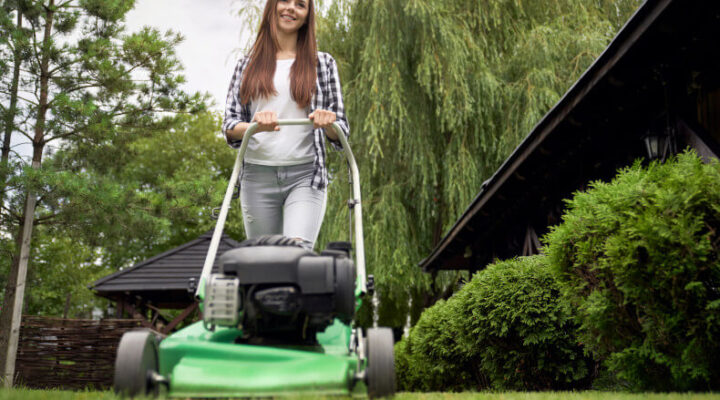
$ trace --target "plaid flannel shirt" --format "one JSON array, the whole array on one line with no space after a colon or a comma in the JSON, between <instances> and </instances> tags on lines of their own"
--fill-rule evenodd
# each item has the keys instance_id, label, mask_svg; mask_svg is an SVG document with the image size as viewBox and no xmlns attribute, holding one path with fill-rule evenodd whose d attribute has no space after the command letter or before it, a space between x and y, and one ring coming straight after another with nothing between
<instances>
[{"instance_id":1,"label":"plaid flannel shirt","mask_svg":"<svg viewBox=\"0 0 720 400\"><path fill-rule=\"evenodd\" d=\"M349 134L349 125L345 114L339 77L335 60L328 53L318 52L316 92L311 101L310 108L312 112L318 109L333 111L336 115L336 121L347 138ZM223 134L232 129L240 122L250 123L253 117L250 113L250 104L240 104L239 93L243 78L243 73L249 61L249 57L242 57L236 67L229 86L224 117L222 125ZM314 171L312 183L312 187L316 189L324 189L328 184L328 172L326 166L326 150L323 129L314 129ZM225 135L229 145L235 148L239 148L242 140L232 140ZM332 145L338 150L342 149L340 142L331 141Z\"/></svg>"}]
</instances>

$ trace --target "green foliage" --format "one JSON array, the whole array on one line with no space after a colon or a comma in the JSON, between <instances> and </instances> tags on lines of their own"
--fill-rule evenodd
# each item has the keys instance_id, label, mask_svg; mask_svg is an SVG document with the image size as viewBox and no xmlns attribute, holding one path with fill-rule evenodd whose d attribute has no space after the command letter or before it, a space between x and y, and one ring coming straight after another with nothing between
<instances>
[{"instance_id":1,"label":"green foliage","mask_svg":"<svg viewBox=\"0 0 720 400\"><path fill-rule=\"evenodd\" d=\"M609 369L638 389L667 390L718 390L720 379L720 262L718 258L720 251L720 164L716 161L706 165L693 153L688 151L662 164L654 162L645 168L639 163L623 170L611 183L594 182L586 193L578 193L568 203L568 209L562 224L556 227L545 238L547 255L566 289L565 295L576 309L581 339L592 354L604 361Z\"/></svg>"},{"instance_id":2,"label":"green foliage","mask_svg":"<svg viewBox=\"0 0 720 400\"><path fill-rule=\"evenodd\" d=\"M75 231L75 235L82 237L84 242L103 249L103 263L113 270L133 263L193 239L213 227L215 222L210 215L212 208L220 205L235 156L220 136L220 121L217 115L210 113L200 113L196 115L181 115L164 120L156 131L129 131L103 146L86 146L69 147L57 153L52 160L52 165L62 165L67 174L81 180L76 187L70 187L63 193L56 192L66 187L72 180L58 179L53 186L57 195L47 199L63 202L58 218L67 221L66 233L84 219L91 227L85 236L82 231ZM243 237L239 207L233 207L226 231L238 239ZM92 202L88 196L98 196ZM83 190L82 185L91 185ZM118 157L107 157L116 153Z\"/></svg>"},{"instance_id":3,"label":"green foliage","mask_svg":"<svg viewBox=\"0 0 720 400\"><path fill-rule=\"evenodd\" d=\"M469 347L463 324L467 321L460 313L462 306L457 294L446 301L441 300L425 310L416 324L410 331L409 336L395 345L395 366L399 391L457 391L485 388L484 379L478 375L479 371L476 364L475 350Z\"/></svg>"},{"instance_id":4,"label":"green foliage","mask_svg":"<svg viewBox=\"0 0 720 400\"><path fill-rule=\"evenodd\" d=\"M205 114L199 118L192 117L205 108L206 96L185 93L179 86L185 81L174 49L183 38L178 34L146 28L138 32L125 34L123 17L135 5L133 0L87 0L58 2L24 0L2 8L0 31L8 30L11 40L0 40L0 54L18 55L14 61L22 64L18 108L4 110L3 121L13 135L24 135L33 145L33 165L14 154L0 165L2 183L0 217L0 235L3 250L12 248L21 229L27 194L38 197L37 207L31 211L34 218L26 310L43 314L58 314L62 312L67 294L71 294L71 315L87 314L97 304L85 286L101 276L133 263L179 240L208 229L209 202L218 203L214 178L232 156L214 156L217 149L226 144L217 136L219 124L216 116ZM8 73L2 73L2 92L12 85ZM22 26L14 26L12 16L20 13L24 19ZM3 277L10 268L3 261L0 265ZM16 247L5 260L10 260L19 253ZM175 166L177 170L161 169L163 164Z\"/></svg>"},{"instance_id":5,"label":"green foliage","mask_svg":"<svg viewBox=\"0 0 720 400\"><path fill-rule=\"evenodd\" d=\"M105 275L193 239L214 227L215 222L210 216L211 209L220 205L235 156L220 135L220 121L217 115L209 113L195 115L182 115L168 119L161 130L153 132L127 132L110 145L87 147L68 146L47 159L38 171L28 167L28 172L10 180L11 187L31 187L44 199L37 213L26 293L26 313L62 316L67 295L72 295L68 316L88 316L95 307L106 309L104 301L94 297L86 286ZM7 275L14 252L14 241L9 237L0 241L0 280ZM226 230L231 236L240 239L244 236L238 207L233 207Z\"/></svg>"},{"instance_id":6,"label":"green foliage","mask_svg":"<svg viewBox=\"0 0 720 400\"><path fill-rule=\"evenodd\" d=\"M125 14L133 8L135 0L80 0L80 6L86 10L88 14L103 20L115 22L124 18Z\"/></svg>"},{"instance_id":7,"label":"green foliage","mask_svg":"<svg viewBox=\"0 0 720 400\"><path fill-rule=\"evenodd\" d=\"M434 281L416 267L461 214L486 180L600 52L640 2L636 0L598 0L579 3L573 0L531 1L482 0L380 0L362 1L340 0L330 3L318 24L319 49L331 53L338 62L351 128L351 142L361 170L368 270L375 274L380 298L380 324L404 326L410 298L413 305L429 305L450 287L459 276L444 272ZM333 161L337 184L330 189L327 215L321 242L345 236L346 229L344 163Z\"/></svg>"},{"instance_id":8,"label":"green foliage","mask_svg":"<svg viewBox=\"0 0 720 400\"><path fill-rule=\"evenodd\" d=\"M491 388L495 389L536 390L580 388L588 384L590 360L586 359L575 335L576 326L571 313L566 304L560 301L558 284L555 280L544 256L534 256L498 262L478 273L465 286L446 302L441 301L425 311L405 339L396 345L396 360L400 387L405 390L459 390Z\"/></svg>"},{"instance_id":9,"label":"green foliage","mask_svg":"<svg viewBox=\"0 0 720 400\"><path fill-rule=\"evenodd\" d=\"M63 316L67 302L67 316L72 317L78 317L91 318L93 309L97 307L103 310L107 304L93 295L86 285L91 282L104 276L107 271L103 266L98 263L98 253L85 246L79 246L70 239L66 237L51 236L42 229L37 229L35 233L38 237L32 256L32 262L33 268L29 270L28 278L29 286L26 291L25 308L25 314L38 315Z\"/></svg>"},{"instance_id":10,"label":"green foliage","mask_svg":"<svg viewBox=\"0 0 720 400\"><path fill-rule=\"evenodd\" d=\"M488 378L492 387L497 388L526 390L571 388L581 386L589 375L588 360L583 355L575 334L576 327L569 309L559 298L559 286L552 274L545 256L535 256L496 263L470 281L458 295L464 300L460 316L470 316L469 331L472 347L478 350L480 369Z\"/></svg>"}]
</instances>

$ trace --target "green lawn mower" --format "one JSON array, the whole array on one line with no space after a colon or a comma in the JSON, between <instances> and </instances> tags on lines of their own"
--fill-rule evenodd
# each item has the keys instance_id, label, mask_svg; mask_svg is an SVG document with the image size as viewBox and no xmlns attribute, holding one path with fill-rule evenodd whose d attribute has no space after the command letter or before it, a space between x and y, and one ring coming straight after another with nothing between
<instances>
[{"instance_id":1,"label":"green lawn mower","mask_svg":"<svg viewBox=\"0 0 720 400\"><path fill-rule=\"evenodd\" d=\"M248 142L244 139L238 153L195 295L200 303L203 319L161 340L150 330L129 331L121 337L115 366L114 387L117 392L130 396L156 396L162 387L169 397L237 397L276 396L307 393L325 395L367 394L371 397L391 396L395 391L395 379L392 330L388 328L369 328L365 334L353 321L362 298L372 286L372 278L368 283L365 267L361 199L358 168L349 144L338 125L334 124L351 172L353 197L348 203L354 217L355 261L351 259L351 247L349 242L333 242L319 254L299 246L296 241L280 236L267 236L249 240L220 256L218 273L212 273L218 247ZM280 121L280 125L298 125L313 124L308 119ZM250 124L244 136L249 139L255 132L256 124Z\"/></svg>"}]
</instances>

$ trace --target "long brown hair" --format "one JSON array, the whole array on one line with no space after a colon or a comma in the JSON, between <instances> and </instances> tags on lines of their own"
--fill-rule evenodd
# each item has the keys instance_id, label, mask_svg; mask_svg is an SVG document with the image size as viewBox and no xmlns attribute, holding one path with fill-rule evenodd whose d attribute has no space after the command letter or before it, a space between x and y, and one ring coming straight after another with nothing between
<instances>
[{"instance_id":1,"label":"long brown hair","mask_svg":"<svg viewBox=\"0 0 720 400\"><path fill-rule=\"evenodd\" d=\"M269 97L277 94L273 81L276 68L276 54L279 48L277 37L277 0L268 0L265 7L258 35L250 53L250 61L245 71L240 93L241 104L248 104L254 99L262 97ZM308 15L305 23L298 31L296 58L291 68L290 76L291 86L291 94L295 102L302 108L307 107L316 91L317 68L317 48L315 35L314 0L308 0Z\"/></svg>"}]
</instances>

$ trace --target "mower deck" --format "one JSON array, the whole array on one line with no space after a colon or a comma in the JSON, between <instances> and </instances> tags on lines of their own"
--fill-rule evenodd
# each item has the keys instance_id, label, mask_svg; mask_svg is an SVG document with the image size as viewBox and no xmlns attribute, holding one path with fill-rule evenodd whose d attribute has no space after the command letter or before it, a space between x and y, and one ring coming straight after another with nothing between
<instances>
[{"instance_id":1,"label":"mower deck","mask_svg":"<svg viewBox=\"0 0 720 400\"><path fill-rule=\"evenodd\" d=\"M295 393L310 392L320 394L351 394L358 366L358 355L348 352L351 328L337 321L317 336L320 347L310 347L306 350L243 344L238 344L234 341L243 334L239 329L218 327L213 331L206 330L200 321L163 340L159 347L159 373L169 379L169 395L173 397L226 397L267 396Z\"/></svg>"}]
</instances>

